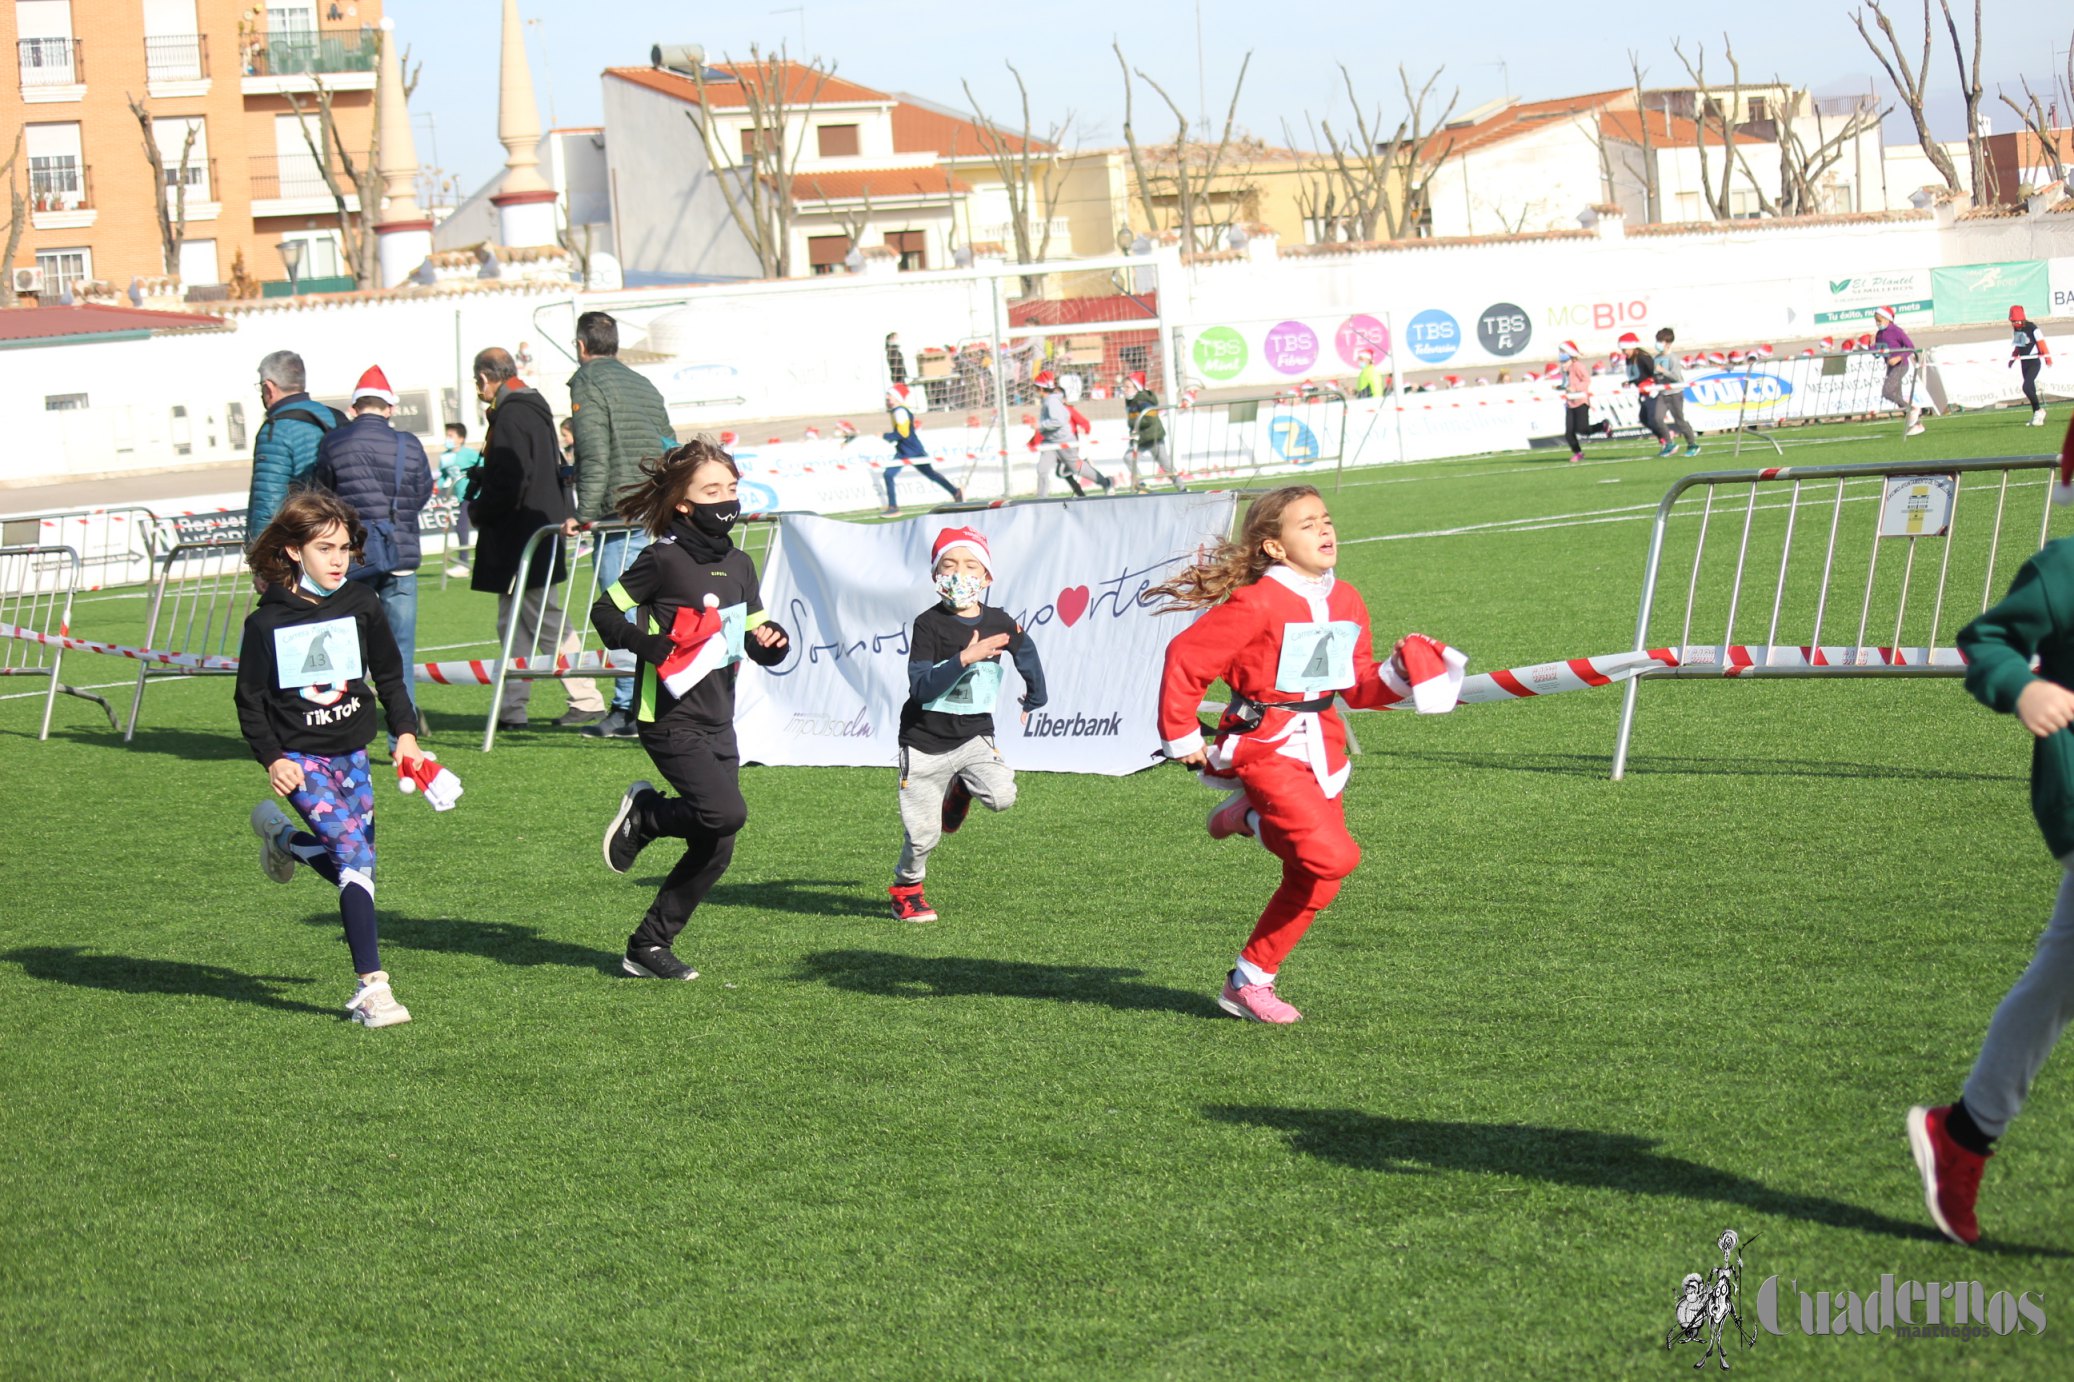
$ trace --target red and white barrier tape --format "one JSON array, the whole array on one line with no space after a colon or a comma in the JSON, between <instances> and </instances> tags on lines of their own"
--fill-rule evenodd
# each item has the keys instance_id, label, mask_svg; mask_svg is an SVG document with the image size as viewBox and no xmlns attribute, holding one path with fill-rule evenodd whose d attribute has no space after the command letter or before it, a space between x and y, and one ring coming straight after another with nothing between
<instances>
[{"instance_id":1,"label":"red and white barrier tape","mask_svg":"<svg viewBox=\"0 0 2074 1382\"><path fill-rule=\"evenodd\" d=\"M0 624L0 638L14 638L78 651L113 656L199 672L234 672L240 660L234 656L181 654L50 634L13 624ZM633 655L586 652L573 658L566 656L512 659L512 671L569 675L631 675L637 666ZM450 685L491 685L495 679L498 659L421 663L414 668L414 681Z\"/></svg>"},{"instance_id":2,"label":"red and white barrier tape","mask_svg":"<svg viewBox=\"0 0 2074 1382\"><path fill-rule=\"evenodd\" d=\"M135 648L61 635L47 634L18 625L0 623L0 638L15 638L73 650L128 658L154 664L185 668L197 671L235 671L239 662L236 657L182 654Z\"/></svg>"}]
</instances>

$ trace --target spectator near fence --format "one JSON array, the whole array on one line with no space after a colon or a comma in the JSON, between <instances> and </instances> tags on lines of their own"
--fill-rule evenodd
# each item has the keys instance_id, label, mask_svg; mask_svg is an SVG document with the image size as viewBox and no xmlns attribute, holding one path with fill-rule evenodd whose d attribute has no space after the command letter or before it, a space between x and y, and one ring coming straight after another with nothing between
<instances>
[{"instance_id":1,"label":"spectator near fence","mask_svg":"<svg viewBox=\"0 0 2074 1382\"><path fill-rule=\"evenodd\" d=\"M616 321L609 314L593 311L578 317L576 344L579 366L568 382L573 412L567 428L572 438L577 510L564 529L573 535L578 525L615 521L617 496L642 481L641 462L672 451L676 443L663 397L653 383L618 359L619 335ZM598 543L595 554L599 589L611 588L650 539L645 531L607 533ZM582 729L586 736L606 738L636 738L638 730L633 709L635 678L625 676L615 681L610 709L601 720Z\"/></svg>"},{"instance_id":2,"label":"spectator near fence","mask_svg":"<svg viewBox=\"0 0 2074 1382\"><path fill-rule=\"evenodd\" d=\"M268 354L259 363L259 385L266 415L254 438L253 467L247 508L246 539L248 548L272 519L291 489L306 480L316 463L319 441L346 420L337 410L311 399L306 390L305 364L298 353L283 350Z\"/></svg>"},{"instance_id":3,"label":"spectator near fence","mask_svg":"<svg viewBox=\"0 0 2074 1382\"><path fill-rule=\"evenodd\" d=\"M508 627L515 611L519 620L511 645L515 657L528 655L538 643L541 629L549 622L564 632L556 651L572 655L581 650L580 631L569 626L551 587L567 577L561 540L544 540L520 590L517 585L521 559L531 534L543 527L561 527L571 514L558 474L559 456L554 415L543 397L520 379L511 353L493 346L475 356L473 375L479 399L488 406L488 428L471 517L478 531L471 589L498 595L498 628ZM565 678L570 710L558 724L586 724L602 716L605 704L593 681ZM507 677L497 716L500 729L525 728L531 678Z\"/></svg>"},{"instance_id":4,"label":"spectator near fence","mask_svg":"<svg viewBox=\"0 0 2074 1382\"><path fill-rule=\"evenodd\" d=\"M315 484L338 495L353 507L368 531L359 563L348 575L375 591L406 670L406 680L415 666L416 572L421 560L419 517L433 490L430 461L416 435L394 429L389 421L398 399L379 367L368 368L354 388L352 420L322 436L312 477Z\"/></svg>"},{"instance_id":5,"label":"spectator near fence","mask_svg":"<svg viewBox=\"0 0 2074 1382\"><path fill-rule=\"evenodd\" d=\"M439 467L436 486L439 495L455 505L454 522L453 559L447 570L448 576L467 577L470 569L459 555L470 547L471 532L467 504L476 469L483 461L480 451L467 445L468 429L464 422L450 422L445 425L445 448Z\"/></svg>"}]
</instances>

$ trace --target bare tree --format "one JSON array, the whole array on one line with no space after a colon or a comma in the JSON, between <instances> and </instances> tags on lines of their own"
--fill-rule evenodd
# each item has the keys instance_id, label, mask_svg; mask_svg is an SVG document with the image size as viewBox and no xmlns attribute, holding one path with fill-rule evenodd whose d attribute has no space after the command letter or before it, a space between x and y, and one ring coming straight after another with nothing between
<instances>
[{"instance_id":1,"label":"bare tree","mask_svg":"<svg viewBox=\"0 0 2074 1382\"><path fill-rule=\"evenodd\" d=\"M1188 138L1189 121L1169 94L1140 69L1131 69L1117 41L1111 43L1125 74L1126 98L1125 138L1150 224L1157 230L1156 200L1146 180L1145 162L1130 117L1130 88L1134 74L1158 95L1178 121L1171 145L1162 151L1171 163L1183 246L1189 253L1206 248L1196 235L1199 223L1214 237L1218 229L1236 218L1243 195L1241 190L1225 189L1226 215L1218 217L1211 192L1233 147L1236 110L1251 56L1250 49L1242 60L1219 141L1214 147Z\"/></svg>"},{"instance_id":2,"label":"bare tree","mask_svg":"<svg viewBox=\"0 0 2074 1382\"><path fill-rule=\"evenodd\" d=\"M1643 87L1646 70L1640 67L1638 53L1628 50L1632 76L1633 109L1639 126L1635 141L1606 134L1606 108L1596 105L1579 111L1573 123L1599 153L1604 201L1619 202L1620 172L1628 172L1643 198L1643 221L1651 224L1663 218L1654 136L1650 128Z\"/></svg>"},{"instance_id":3,"label":"bare tree","mask_svg":"<svg viewBox=\"0 0 2074 1382\"><path fill-rule=\"evenodd\" d=\"M1718 187L1713 178L1707 143L1710 125L1718 130L1724 150L1732 146L1734 125L1732 111L1706 94L1709 89L1706 77L1706 49L1704 43L1696 44L1696 58L1688 58L1682 48L1682 41L1674 41L1673 48L1697 89L1695 119L1697 129L1696 154L1704 204L1711 219L1726 220L1730 216L1732 169L1725 164Z\"/></svg>"},{"instance_id":4,"label":"bare tree","mask_svg":"<svg viewBox=\"0 0 2074 1382\"><path fill-rule=\"evenodd\" d=\"M126 93L128 107L138 122L153 181L155 211L161 236L163 272L169 275L178 275L186 221L186 199L193 152L201 127L199 119L189 119L179 161L170 178L154 129L154 117L142 101Z\"/></svg>"},{"instance_id":5,"label":"bare tree","mask_svg":"<svg viewBox=\"0 0 2074 1382\"><path fill-rule=\"evenodd\" d=\"M19 126L12 151L4 163L0 163L0 180L5 182L9 213L4 256L0 256L0 268L11 269L28 221L28 205L19 183L19 167L25 131ZM13 283L13 275L9 271L0 282L0 306L13 307L19 302Z\"/></svg>"},{"instance_id":6,"label":"bare tree","mask_svg":"<svg viewBox=\"0 0 2074 1382\"><path fill-rule=\"evenodd\" d=\"M1018 86L1022 119L1020 136L1007 134L981 107L968 82L962 83L981 135L981 147L1000 177L1008 201L1018 263L1041 262L1047 257L1052 237L1052 220L1065 165L1058 152L1059 142L1075 119L1070 109L1062 122L1054 123L1043 138L1035 137L1026 85L1014 63L1006 63ZM1042 223L1042 234L1034 236L1030 224L1034 214Z\"/></svg>"},{"instance_id":7,"label":"bare tree","mask_svg":"<svg viewBox=\"0 0 2074 1382\"><path fill-rule=\"evenodd\" d=\"M1364 240L1412 238L1429 220L1431 182L1453 153L1453 140L1444 129L1460 96L1457 88L1437 117L1428 121L1428 105L1444 68L1438 68L1415 90L1405 66L1398 67L1405 111L1393 131L1385 136L1379 107L1363 107L1346 64L1338 65L1353 114L1354 127L1343 134L1333 129L1328 118L1319 122L1346 207L1345 214Z\"/></svg>"},{"instance_id":8,"label":"bare tree","mask_svg":"<svg viewBox=\"0 0 2074 1382\"><path fill-rule=\"evenodd\" d=\"M868 184L860 188L860 194L855 207L833 213L853 251L860 251L864 248L865 240L873 214L873 205ZM829 201L816 181L812 184L815 197L825 204Z\"/></svg>"},{"instance_id":9,"label":"bare tree","mask_svg":"<svg viewBox=\"0 0 2074 1382\"><path fill-rule=\"evenodd\" d=\"M1981 0L1975 0L1973 16L1973 47L1970 63L1948 0L1938 0L1952 45L1965 107L1970 182L1973 201L1976 206L1986 206L1998 200L1994 170L1987 155L1980 117L1983 90L1981 74L1982 12Z\"/></svg>"},{"instance_id":10,"label":"bare tree","mask_svg":"<svg viewBox=\"0 0 2074 1382\"><path fill-rule=\"evenodd\" d=\"M2048 91L2049 100L2033 91L2027 78L2021 79L2025 102L2021 106L1999 90L1998 97L2015 112L2039 145L2048 182L2063 182L2074 172L2060 143L2064 131L2057 127L2056 116L2061 109L2074 108L2074 33L2070 33L2067 54L2067 66L2064 78L2056 77ZM2066 192L2074 196L2074 187Z\"/></svg>"},{"instance_id":11,"label":"bare tree","mask_svg":"<svg viewBox=\"0 0 2074 1382\"><path fill-rule=\"evenodd\" d=\"M368 147L357 155L347 145L334 113L333 94L319 75L311 74L315 100L314 112L307 112L293 92L283 92L336 210L343 254L360 290L379 286L378 238L374 230L384 188L378 170L380 159L380 121L370 121ZM411 65L408 46L400 56L401 70L407 74L402 87L406 103L414 92L420 69ZM347 197L355 199L356 207L348 209ZM314 132L310 114L315 116Z\"/></svg>"},{"instance_id":12,"label":"bare tree","mask_svg":"<svg viewBox=\"0 0 2074 1382\"><path fill-rule=\"evenodd\" d=\"M1923 41L1921 57L1913 66L1879 0L1865 0L1887 45L1885 50L1866 28L1863 11L1853 14L1853 24L1889 78L1913 122L1918 141L1930 162L1952 192L1961 190L1956 170L1945 149L1932 137L1925 112L1925 101L1934 34L1930 19L1929 0L1923 0ZM1974 130L1973 122L1969 121L1969 132Z\"/></svg>"},{"instance_id":13,"label":"bare tree","mask_svg":"<svg viewBox=\"0 0 2074 1382\"><path fill-rule=\"evenodd\" d=\"M755 255L764 278L790 277L791 231L797 216L793 180L805 147L805 136L788 140L789 117L796 109L814 107L835 67L816 58L803 65L813 82L803 101L796 101L790 88L791 63L784 44L769 58L753 43L747 65L723 59L720 70L733 77L743 96L751 125L738 156L724 147L708 101L709 90L704 62L691 63L691 74L697 94L697 107L684 113L697 132L709 168L735 226Z\"/></svg>"},{"instance_id":14,"label":"bare tree","mask_svg":"<svg viewBox=\"0 0 2074 1382\"><path fill-rule=\"evenodd\" d=\"M1820 105L1806 88L1784 88L1783 82L1777 85L1788 90L1784 118L1778 122L1778 146L1780 162L1780 188L1779 211L1781 215L1814 215L1829 210L1822 194L1822 182L1826 174L1841 161L1852 143L1866 134L1878 131L1885 112L1870 95L1857 97L1841 126L1831 133ZM1805 105L1815 125L1815 143L1811 148L1803 136L1796 114Z\"/></svg>"}]
</instances>

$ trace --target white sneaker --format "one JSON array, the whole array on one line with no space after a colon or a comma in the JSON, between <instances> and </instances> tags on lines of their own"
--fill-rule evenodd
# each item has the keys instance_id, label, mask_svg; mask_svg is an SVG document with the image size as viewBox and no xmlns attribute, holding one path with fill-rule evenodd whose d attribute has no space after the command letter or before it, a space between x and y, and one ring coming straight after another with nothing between
<instances>
[{"instance_id":1,"label":"white sneaker","mask_svg":"<svg viewBox=\"0 0 2074 1382\"><path fill-rule=\"evenodd\" d=\"M362 978L352 998L346 1006L346 1013L354 1021L371 1029L406 1023L411 1020L410 1013L394 997L386 972L378 972Z\"/></svg>"},{"instance_id":2,"label":"white sneaker","mask_svg":"<svg viewBox=\"0 0 2074 1382\"><path fill-rule=\"evenodd\" d=\"M270 799L255 805L250 816L251 828L261 841L260 866L267 877L279 885L292 882L297 866L297 860L287 849L284 842L295 826L274 800Z\"/></svg>"},{"instance_id":3,"label":"white sneaker","mask_svg":"<svg viewBox=\"0 0 2074 1382\"><path fill-rule=\"evenodd\" d=\"M2042 427L2046 422L2046 412L2043 408L2035 409L2031 421L2026 425Z\"/></svg>"},{"instance_id":4,"label":"white sneaker","mask_svg":"<svg viewBox=\"0 0 2074 1382\"><path fill-rule=\"evenodd\" d=\"M1904 433L1904 437L1910 437L1922 434L1927 430L1921 422L1916 422L1909 426Z\"/></svg>"},{"instance_id":5,"label":"white sneaker","mask_svg":"<svg viewBox=\"0 0 2074 1382\"><path fill-rule=\"evenodd\" d=\"M445 574L449 577L457 578L471 576L471 569L466 565L458 562L447 566Z\"/></svg>"}]
</instances>

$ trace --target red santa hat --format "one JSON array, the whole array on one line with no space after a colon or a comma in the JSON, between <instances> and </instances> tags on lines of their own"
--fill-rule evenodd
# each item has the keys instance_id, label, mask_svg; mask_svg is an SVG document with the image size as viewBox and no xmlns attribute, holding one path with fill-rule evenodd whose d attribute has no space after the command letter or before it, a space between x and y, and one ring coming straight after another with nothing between
<instances>
[{"instance_id":1,"label":"red santa hat","mask_svg":"<svg viewBox=\"0 0 2074 1382\"><path fill-rule=\"evenodd\" d=\"M375 398L393 407L397 405L399 399L379 366L370 366L363 374L356 385L352 397L354 401L364 398Z\"/></svg>"},{"instance_id":2,"label":"red santa hat","mask_svg":"<svg viewBox=\"0 0 2074 1382\"><path fill-rule=\"evenodd\" d=\"M1896 316L1895 309L1888 305L1882 305L1875 308L1873 314L1876 321L1884 321L1890 323L1894 321Z\"/></svg>"},{"instance_id":3,"label":"red santa hat","mask_svg":"<svg viewBox=\"0 0 2074 1382\"><path fill-rule=\"evenodd\" d=\"M887 399L890 405L905 405L910 393L909 386L904 383L893 383L887 390Z\"/></svg>"},{"instance_id":4,"label":"red santa hat","mask_svg":"<svg viewBox=\"0 0 2074 1382\"><path fill-rule=\"evenodd\" d=\"M1567 358L1576 358L1581 356L1581 351L1577 344L1574 340L1564 340L1558 344L1559 354Z\"/></svg>"},{"instance_id":5,"label":"red santa hat","mask_svg":"<svg viewBox=\"0 0 2074 1382\"><path fill-rule=\"evenodd\" d=\"M1378 669L1386 686L1400 697L1410 697L1418 714L1448 713L1458 702L1466 675L1467 654L1422 634L1411 634L1400 640L1395 653L1405 669L1402 678L1387 660Z\"/></svg>"},{"instance_id":6,"label":"red santa hat","mask_svg":"<svg viewBox=\"0 0 2074 1382\"><path fill-rule=\"evenodd\" d=\"M1631 331L1621 335L1618 339L1617 344L1623 350L1639 347L1640 341L1637 334Z\"/></svg>"},{"instance_id":7,"label":"red santa hat","mask_svg":"<svg viewBox=\"0 0 2074 1382\"><path fill-rule=\"evenodd\" d=\"M968 526L942 529L933 543L931 554L931 569L949 552L961 549L968 551L980 561L991 578L994 574L988 542L984 535Z\"/></svg>"},{"instance_id":8,"label":"red santa hat","mask_svg":"<svg viewBox=\"0 0 2074 1382\"><path fill-rule=\"evenodd\" d=\"M2074 503L2074 415L2070 415L2068 430L2063 440L2059 455L2058 481L2051 493L2053 502L2063 505Z\"/></svg>"},{"instance_id":9,"label":"red santa hat","mask_svg":"<svg viewBox=\"0 0 2074 1382\"><path fill-rule=\"evenodd\" d=\"M1056 385L1056 377L1050 369L1044 369L1036 372L1032 377L1031 382L1036 388L1048 390Z\"/></svg>"}]
</instances>

